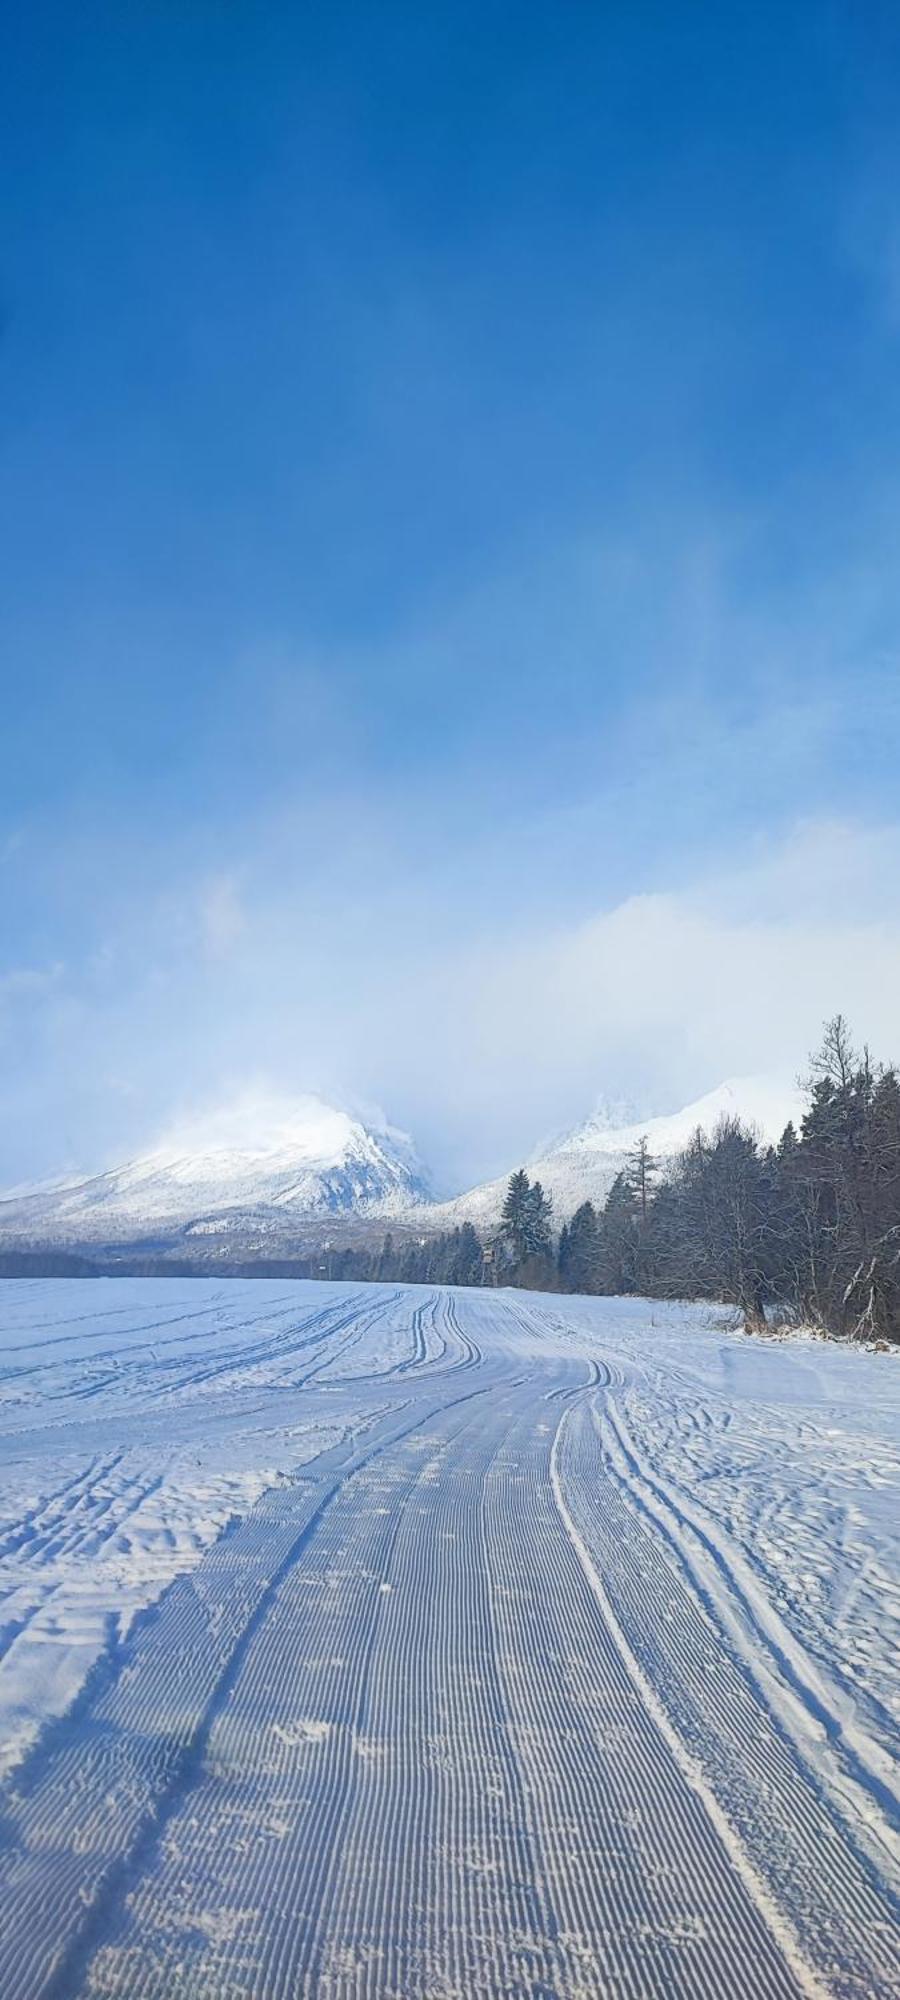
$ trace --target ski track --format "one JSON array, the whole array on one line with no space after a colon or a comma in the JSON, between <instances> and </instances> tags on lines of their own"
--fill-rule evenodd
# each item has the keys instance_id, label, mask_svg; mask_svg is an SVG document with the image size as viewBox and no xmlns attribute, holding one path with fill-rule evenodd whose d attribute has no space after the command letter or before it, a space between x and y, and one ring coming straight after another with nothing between
<instances>
[{"instance_id":1,"label":"ski track","mask_svg":"<svg viewBox=\"0 0 900 2000\"><path fill-rule=\"evenodd\" d=\"M473 2000L781 2000L900 1995L896 1584L900 1387L896 1358L746 1342L703 1308L461 1291L254 1281L43 1281L0 1284L0 1724L7 1740L0 1784L0 1996L16 2000Z\"/></svg>"}]
</instances>

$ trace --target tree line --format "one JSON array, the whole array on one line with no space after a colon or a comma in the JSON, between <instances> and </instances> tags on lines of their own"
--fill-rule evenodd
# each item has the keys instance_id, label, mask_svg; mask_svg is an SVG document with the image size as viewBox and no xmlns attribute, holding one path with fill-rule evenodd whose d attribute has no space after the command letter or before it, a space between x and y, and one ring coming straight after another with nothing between
<instances>
[{"instance_id":1,"label":"tree line","mask_svg":"<svg viewBox=\"0 0 900 2000\"><path fill-rule=\"evenodd\" d=\"M377 1282L438 1283L475 1286L488 1282L485 1247L472 1225L467 1222L452 1230L417 1239L396 1239L389 1231L380 1246L327 1246L309 1263L309 1275L353 1282Z\"/></svg>"},{"instance_id":2,"label":"tree line","mask_svg":"<svg viewBox=\"0 0 900 2000\"><path fill-rule=\"evenodd\" d=\"M777 1145L764 1144L738 1117L724 1117L710 1135L698 1129L680 1157L662 1170L643 1139L617 1175L601 1208L587 1200L555 1234L550 1196L520 1168L509 1180L499 1231L483 1245L470 1225L423 1243L395 1247L389 1237L380 1253L370 1253L366 1276L470 1284L500 1283L584 1293L724 1300L739 1308L752 1328L775 1316L804 1320L840 1337L900 1341L900 1079L896 1069L854 1049L845 1020L838 1015L827 1026L821 1047L810 1061L806 1109L799 1130L789 1123ZM362 1252L351 1252L340 1275L362 1276Z\"/></svg>"},{"instance_id":3,"label":"tree line","mask_svg":"<svg viewBox=\"0 0 900 2000\"><path fill-rule=\"evenodd\" d=\"M586 1202L560 1231L556 1257L557 1278L565 1289L722 1299L739 1307L749 1325L760 1327L772 1313L808 1321L837 1336L900 1340L900 1080L896 1069L854 1049L845 1020L838 1015L827 1026L821 1047L810 1061L806 1111L798 1130L789 1123L777 1145L764 1145L738 1118L724 1117L710 1136L699 1130L663 1177L644 1140L615 1180L600 1213Z\"/></svg>"}]
</instances>

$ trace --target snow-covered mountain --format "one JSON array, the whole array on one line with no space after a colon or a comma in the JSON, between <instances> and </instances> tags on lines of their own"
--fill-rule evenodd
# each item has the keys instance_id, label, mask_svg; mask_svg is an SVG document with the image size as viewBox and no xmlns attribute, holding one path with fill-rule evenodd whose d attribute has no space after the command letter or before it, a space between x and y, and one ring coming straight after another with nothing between
<instances>
[{"instance_id":1,"label":"snow-covered mountain","mask_svg":"<svg viewBox=\"0 0 900 2000\"><path fill-rule=\"evenodd\" d=\"M509 1174L436 1204L409 1138L377 1120L367 1123L310 1095L287 1102L253 1092L218 1112L180 1125L143 1156L108 1172L17 1191L0 1201L0 1240L6 1244L98 1248L138 1247L202 1259L233 1255L289 1255L319 1239L326 1226L337 1234L380 1221L427 1231L457 1226L465 1220L486 1231L498 1222ZM586 1198L600 1204L642 1133L661 1164L681 1151L699 1125L710 1132L723 1115L738 1115L766 1138L777 1138L790 1118L798 1121L803 1108L799 1090L781 1078L751 1077L731 1079L677 1113L638 1120L623 1103L600 1105L584 1123L524 1164L553 1197L555 1220L562 1223Z\"/></svg>"},{"instance_id":2,"label":"snow-covered mountain","mask_svg":"<svg viewBox=\"0 0 900 2000\"><path fill-rule=\"evenodd\" d=\"M710 1133L724 1116L738 1116L765 1140L778 1139L790 1119L799 1124L804 1102L798 1087L785 1078L762 1076L732 1078L676 1113L638 1120L627 1106L601 1104L583 1124L524 1164L531 1178L537 1178L553 1197L555 1221L565 1221L585 1199L601 1204L640 1137L646 1134L652 1155L663 1164L683 1150L698 1127ZM469 1220L477 1229L492 1226L498 1219L507 1185L507 1174L429 1209L431 1226L452 1227Z\"/></svg>"},{"instance_id":3,"label":"snow-covered mountain","mask_svg":"<svg viewBox=\"0 0 900 2000\"><path fill-rule=\"evenodd\" d=\"M387 1126L373 1127L309 1095L286 1102L251 1093L220 1111L177 1127L145 1155L121 1167L84 1179L74 1178L15 1193L0 1203L0 1233L23 1240L96 1243L161 1237L186 1239L251 1230L280 1238L300 1219L348 1214L398 1216L431 1198L427 1180L408 1137Z\"/></svg>"}]
</instances>

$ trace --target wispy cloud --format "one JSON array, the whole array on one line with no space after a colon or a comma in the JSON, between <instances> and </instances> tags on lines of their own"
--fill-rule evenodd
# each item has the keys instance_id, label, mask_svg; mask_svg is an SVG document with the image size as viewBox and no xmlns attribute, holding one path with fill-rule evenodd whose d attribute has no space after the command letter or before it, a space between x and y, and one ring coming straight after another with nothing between
<instances>
[{"instance_id":1,"label":"wispy cloud","mask_svg":"<svg viewBox=\"0 0 900 2000\"><path fill-rule=\"evenodd\" d=\"M57 985L64 973L64 967L60 962L46 967L18 966L0 971L0 1004L31 1000L46 993Z\"/></svg>"},{"instance_id":2,"label":"wispy cloud","mask_svg":"<svg viewBox=\"0 0 900 2000\"><path fill-rule=\"evenodd\" d=\"M247 916L242 900L240 882L235 874L229 873L217 877L207 884L201 892L200 909L200 926L203 942L213 956L223 956L233 949L247 928Z\"/></svg>"}]
</instances>

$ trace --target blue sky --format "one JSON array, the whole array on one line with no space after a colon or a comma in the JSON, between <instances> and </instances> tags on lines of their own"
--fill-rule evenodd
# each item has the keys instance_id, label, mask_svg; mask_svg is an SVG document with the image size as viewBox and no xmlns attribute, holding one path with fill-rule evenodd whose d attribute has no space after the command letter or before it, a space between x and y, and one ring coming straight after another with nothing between
<instances>
[{"instance_id":1,"label":"blue sky","mask_svg":"<svg viewBox=\"0 0 900 2000\"><path fill-rule=\"evenodd\" d=\"M182 1105L216 1100L250 1076L380 1104L415 1131L445 1184L494 1168L606 1092L663 1108L718 1081L711 1071L797 1063L823 1015L854 1001L860 1030L900 1048L900 1022L878 952L896 942L900 148L895 137L900 27L889 6L170 6L25 10L11 30L3 112L0 860L0 1178L111 1158L150 1137ZM767 975L751 1009L735 992L757 950ZM686 952L706 954L700 990L678 986ZM660 984L657 1013L635 1004L636 981Z\"/></svg>"}]
</instances>

